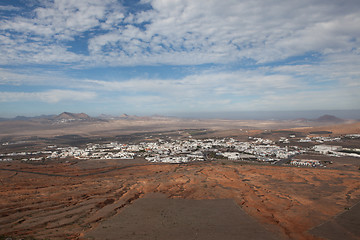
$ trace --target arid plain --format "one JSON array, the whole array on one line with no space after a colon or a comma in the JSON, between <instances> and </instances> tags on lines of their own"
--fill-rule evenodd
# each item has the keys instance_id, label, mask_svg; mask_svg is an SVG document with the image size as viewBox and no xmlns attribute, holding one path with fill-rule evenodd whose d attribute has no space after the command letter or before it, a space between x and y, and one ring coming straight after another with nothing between
<instances>
[{"instance_id":1,"label":"arid plain","mask_svg":"<svg viewBox=\"0 0 360 240\"><path fill-rule=\"evenodd\" d=\"M19 160L0 162L0 234L4 238L23 239L220 239L275 239L360 239L359 229L360 173L360 157L329 157L333 162L325 167L298 167L287 164L280 165L245 161L232 161L224 159L209 159L179 164L151 163L140 157L125 160L117 159L77 159L71 157L62 159L27 162ZM296 120L290 121L246 121L224 120L197 120L155 117L126 119L73 121L65 123L43 120L0 122L1 153L35 150L51 144L60 146L117 141L127 144L132 142L157 141L164 136L179 139L235 138L244 141L259 136L276 141L289 134L304 137L311 133L328 137L337 137L349 134L360 134L360 122L346 121L339 123ZM359 148L360 139L350 139L341 143L345 147Z\"/></svg>"}]
</instances>

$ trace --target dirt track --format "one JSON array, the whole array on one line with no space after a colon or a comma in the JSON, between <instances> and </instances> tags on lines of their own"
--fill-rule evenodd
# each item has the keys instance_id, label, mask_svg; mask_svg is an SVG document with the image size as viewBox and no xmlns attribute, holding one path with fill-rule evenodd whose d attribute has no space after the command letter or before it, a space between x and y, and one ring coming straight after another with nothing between
<instances>
[{"instance_id":1,"label":"dirt track","mask_svg":"<svg viewBox=\"0 0 360 240\"><path fill-rule=\"evenodd\" d=\"M84 238L84 234L96 228L103 221L121 212L126 207L147 193L158 192L166 194L170 198L193 199L233 199L247 213L280 237L295 239L317 239L306 232L310 229L324 222L360 200L360 174L356 171L343 171L297 168L242 165L238 164L201 163L188 165L137 165L111 170L115 166L104 166L88 169L68 164L56 164L33 166L25 164L6 166L2 163L0 167L67 176L51 176L0 170L1 189L0 212L0 235L25 236L34 236L38 238L63 239L75 239Z\"/></svg>"}]
</instances>

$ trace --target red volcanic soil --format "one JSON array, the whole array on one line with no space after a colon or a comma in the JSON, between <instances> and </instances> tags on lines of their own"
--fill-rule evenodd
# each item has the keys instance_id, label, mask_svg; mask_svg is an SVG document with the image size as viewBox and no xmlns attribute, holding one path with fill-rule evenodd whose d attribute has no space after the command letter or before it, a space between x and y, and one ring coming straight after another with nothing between
<instances>
[{"instance_id":1,"label":"red volcanic soil","mask_svg":"<svg viewBox=\"0 0 360 240\"><path fill-rule=\"evenodd\" d=\"M39 239L84 239L114 216L121 216L123 211L149 193L161 193L172 199L189 199L196 200L219 199L231 199L256 221L281 239L320 239L307 231L331 219L357 203L360 198L360 171L346 171L322 169L249 165L237 163L199 163L179 165L160 164L156 165L144 164L127 164L107 165L102 163L90 168L84 167L88 161L82 161L81 164L57 163L44 165L14 164L0 163L0 226L0 235L20 237L32 236Z\"/></svg>"}]
</instances>

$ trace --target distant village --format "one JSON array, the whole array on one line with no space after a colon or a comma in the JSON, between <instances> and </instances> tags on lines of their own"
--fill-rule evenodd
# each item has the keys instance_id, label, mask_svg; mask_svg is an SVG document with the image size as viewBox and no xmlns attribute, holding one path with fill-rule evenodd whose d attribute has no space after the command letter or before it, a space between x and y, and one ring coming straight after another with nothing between
<instances>
[{"instance_id":1,"label":"distant village","mask_svg":"<svg viewBox=\"0 0 360 240\"><path fill-rule=\"evenodd\" d=\"M191 137L185 140L174 139L166 140L160 139L150 142L141 142L137 144L128 144L116 142L112 142L101 144L88 143L85 147L81 148L77 147L58 147L54 145L47 146L45 150L30 152L13 152L0 154L0 161L9 161L18 160L27 162L30 161L38 161L64 159L133 159L136 157L141 157L152 163L186 163L196 161L221 160L241 161L264 162L274 164L288 164L300 166L311 166L315 167L324 165L321 161L308 159L295 159L294 156L310 152L338 157L343 156L360 157L360 149L346 149L333 144L327 146L326 142L339 142L342 140L339 136L334 138L328 137L311 137L301 138L296 141L301 142L309 142L317 144L311 147L287 146L290 141L288 138L282 137L276 142L266 139L249 137L249 140L245 142L236 140L232 138L214 139L194 139ZM343 137L348 138L360 138L360 134L351 134ZM12 143L6 142L1 145L5 146ZM295 138L295 135L290 135L289 138Z\"/></svg>"}]
</instances>

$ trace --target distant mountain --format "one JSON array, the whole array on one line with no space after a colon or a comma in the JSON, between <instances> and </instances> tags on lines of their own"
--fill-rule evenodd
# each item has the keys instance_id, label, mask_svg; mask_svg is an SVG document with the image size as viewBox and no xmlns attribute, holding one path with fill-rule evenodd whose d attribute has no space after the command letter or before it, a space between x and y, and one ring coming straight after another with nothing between
<instances>
[{"instance_id":1,"label":"distant mountain","mask_svg":"<svg viewBox=\"0 0 360 240\"><path fill-rule=\"evenodd\" d=\"M125 113L120 116L115 119L130 120L147 120L151 118L152 117L145 116L129 115Z\"/></svg>"},{"instance_id":2,"label":"distant mountain","mask_svg":"<svg viewBox=\"0 0 360 240\"><path fill-rule=\"evenodd\" d=\"M24 121L32 119L32 117L20 116L17 116L11 120Z\"/></svg>"},{"instance_id":3,"label":"distant mountain","mask_svg":"<svg viewBox=\"0 0 360 240\"><path fill-rule=\"evenodd\" d=\"M347 120L342 119L332 115L326 114L315 119L301 118L294 119L294 121L301 122L310 122L327 123L342 123L346 121Z\"/></svg>"},{"instance_id":4,"label":"distant mountain","mask_svg":"<svg viewBox=\"0 0 360 240\"><path fill-rule=\"evenodd\" d=\"M58 115L43 115L31 117L23 116L17 116L13 118L0 118L0 121L35 121L39 121L47 120L45 121L62 120L92 120L94 119L84 113L76 113L64 112Z\"/></svg>"},{"instance_id":5,"label":"distant mountain","mask_svg":"<svg viewBox=\"0 0 360 240\"><path fill-rule=\"evenodd\" d=\"M66 119L75 119L80 120L80 119L82 120L91 119L91 117L84 113L76 113L64 112L60 114L53 119L59 120Z\"/></svg>"},{"instance_id":6,"label":"distant mountain","mask_svg":"<svg viewBox=\"0 0 360 240\"><path fill-rule=\"evenodd\" d=\"M41 115L39 116L30 117L22 116L15 116L17 117L10 119L12 120L25 121L32 120L41 119L39 120L44 119L50 120L52 119L57 115Z\"/></svg>"},{"instance_id":7,"label":"distant mountain","mask_svg":"<svg viewBox=\"0 0 360 240\"><path fill-rule=\"evenodd\" d=\"M310 120L306 118L297 118L295 119L294 120L294 121L303 122L307 122Z\"/></svg>"},{"instance_id":8,"label":"distant mountain","mask_svg":"<svg viewBox=\"0 0 360 240\"><path fill-rule=\"evenodd\" d=\"M150 118L156 120L165 120L178 118L176 117L167 116L156 114L152 115L148 118Z\"/></svg>"},{"instance_id":9,"label":"distant mountain","mask_svg":"<svg viewBox=\"0 0 360 240\"><path fill-rule=\"evenodd\" d=\"M142 119L144 117L139 117L135 115L129 115L125 113L121 114L123 115L117 116L110 115L104 114L100 114L102 115L97 116L97 119L106 120L136 120Z\"/></svg>"},{"instance_id":10,"label":"distant mountain","mask_svg":"<svg viewBox=\"0 0 360 240\"><path fill-rule=\"evenodd\" d=\"M33 118L42 119L46 119L50 120L55 118L57 116L55 115L39 115L41 116L37 116Z\"/></svg>"},{"instance_id":11,"label":"distant mountain","mask_svg":"<svg viewBox=\"0 0 360 240\"><path fill-rule=\"evenodd\" d=\"M42 115L40 116L29 117L23 116L17 116L13 118L0 118L0 121L23 121L40 120L51 120L57 115Z\"/></svg>"},{"instance_id":12,"label":"distant mountain","mask_svg":"<svg viewBox=\"0 0 360 240\"><path fill-rule=\"evenodd\" d=\"M96 117L99 119L113 119L116 117L111 115L106 114L102 114Z\"/></svg>"},{"instance_id":13,"label":"distant mountain","mask_svg":"<svg viewBox=\"0 0 360 240\"><path fill-rule=\"evenodd\" d=\"M314 120L314 121L319 122L325 122L340 123L345 121L346 120L342 119L336 117L332 115L324 115L320 117Z\"/></svg>"}]
</instances>

